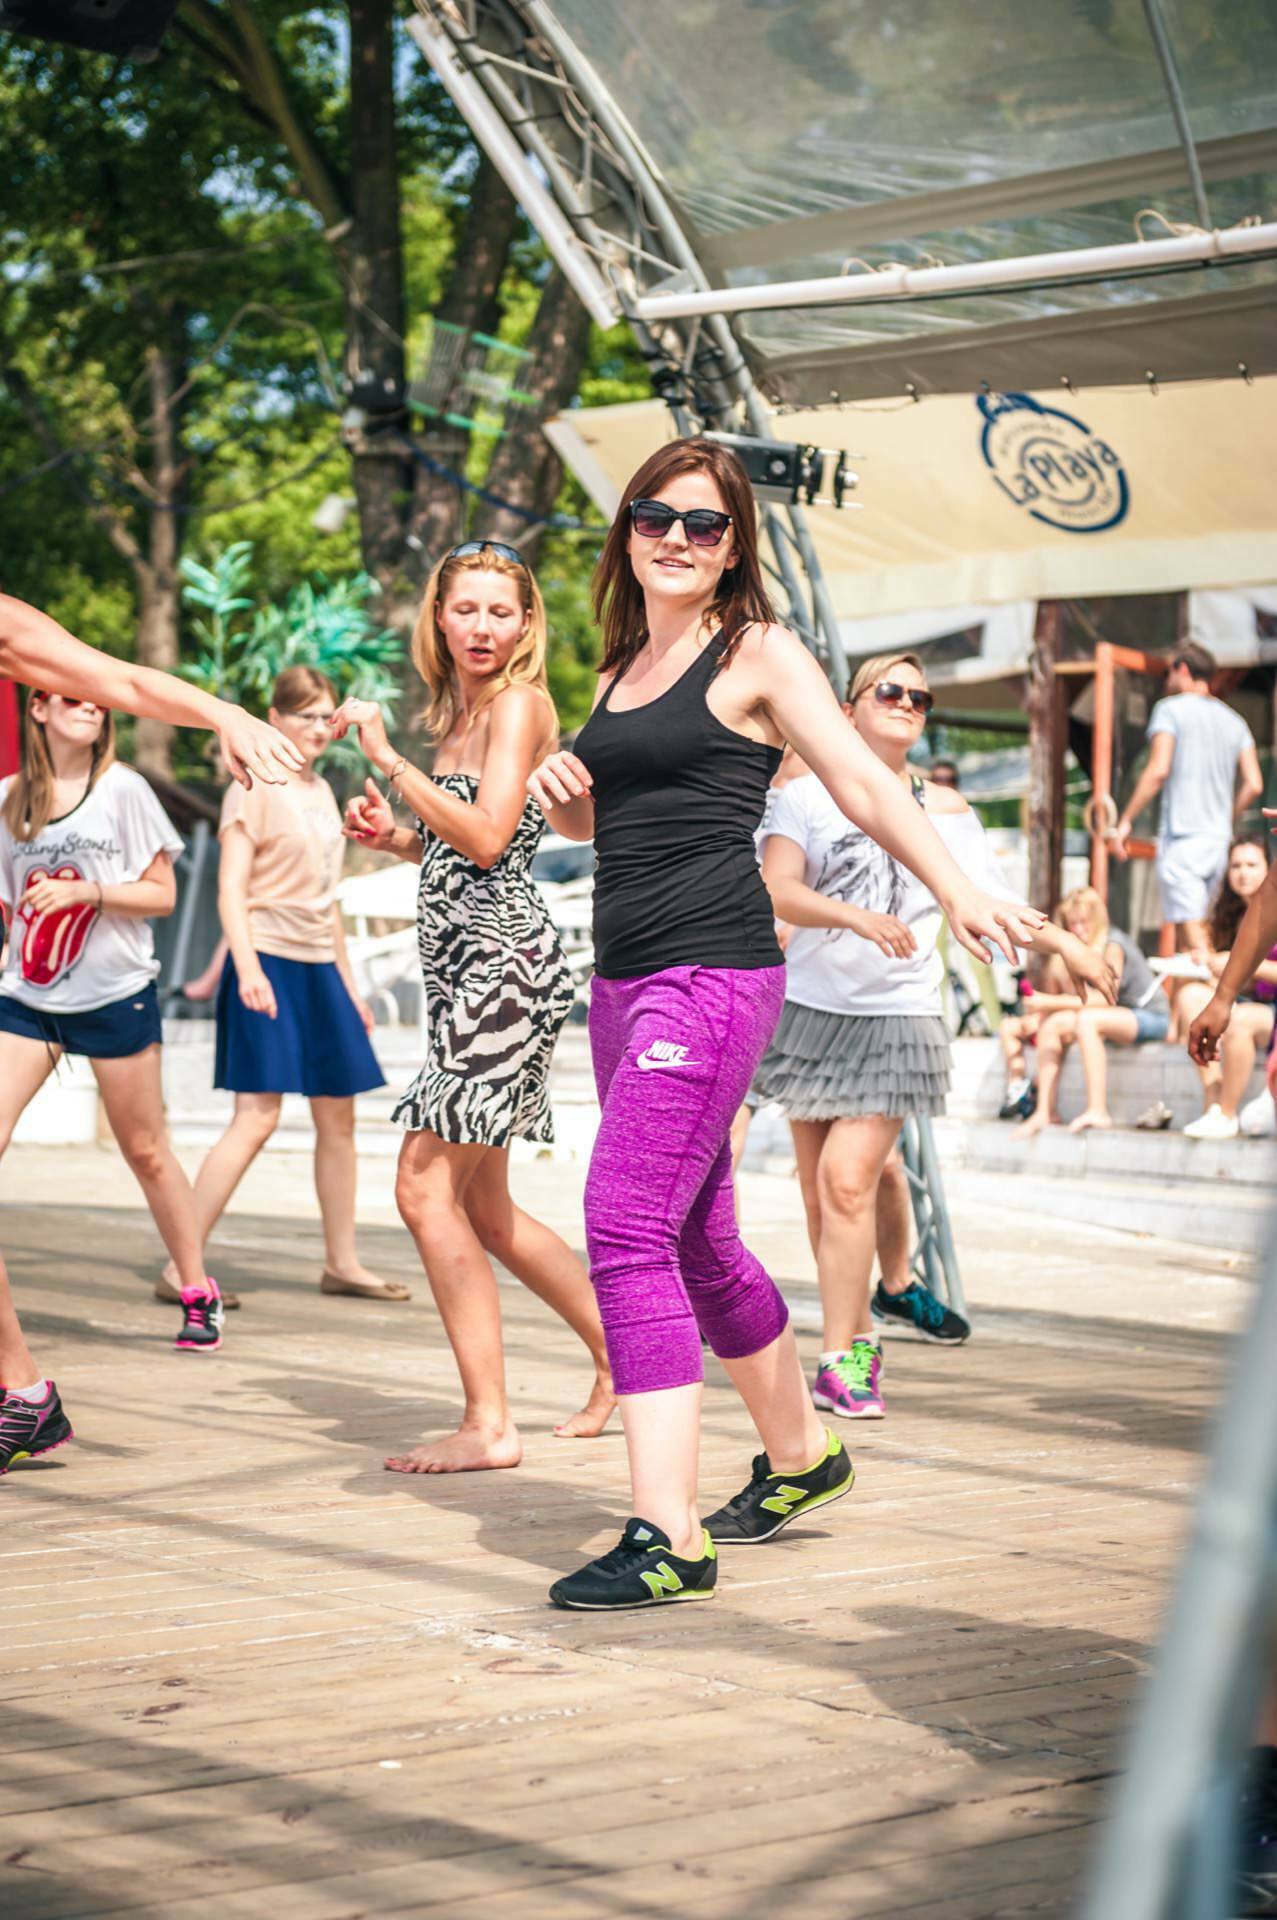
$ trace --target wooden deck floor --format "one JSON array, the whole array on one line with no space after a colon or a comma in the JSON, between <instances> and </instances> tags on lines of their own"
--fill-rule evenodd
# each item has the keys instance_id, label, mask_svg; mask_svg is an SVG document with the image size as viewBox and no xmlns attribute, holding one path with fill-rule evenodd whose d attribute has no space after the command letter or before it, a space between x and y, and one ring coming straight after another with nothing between
<instances>
[{"instance_id":1,"label":"wooden deck floor","mask_svg":"<svg viewBox=\"0 0 1277 1920\"><path fill-rule=\"evenodd\" d=\"M580 1395L585 1375L568 1338L517 1290L507 1294L510 1360L528 1455L517 1473L410 1481L384 1474L381 1456L454 1411L452 1367L425 1298L399 1310L318 1298L291 1222L236 1222L239 1273L267 1273L215 1360L172 1355L173 1315L146 1297L150 1225L136 1213L5 1207L4 1240L25 1301L43 1283L29 1324L59 1372L80 1441L0 1482L3 1645L0 1649L0 1912L9 1920L142 1915L169 1920L356 1920L357 1916L473 1914L487 1920L606 1920L652 1913L743 1920L1064 1914L1075 1894L1157 1624L1225 1346L1219 1332L1110 1324L1089 1335L1072 1319L993 1323L960 1355L896 1342L889 1348L890 1421L854 1435L861 1479L852 1499L765 1550L728 1555L712 1606L607 1619L562 1615L544 1604L549 1579L613 1537L626 1514L621 1440L563 1444L547 1428ZM739 1487L753 1448L743 1415L720 1375L708 1392L703 1489L712 1501ZM399 1234L368 1236L386 1271L409 1272Z\"/></svg>"}]
</instances>

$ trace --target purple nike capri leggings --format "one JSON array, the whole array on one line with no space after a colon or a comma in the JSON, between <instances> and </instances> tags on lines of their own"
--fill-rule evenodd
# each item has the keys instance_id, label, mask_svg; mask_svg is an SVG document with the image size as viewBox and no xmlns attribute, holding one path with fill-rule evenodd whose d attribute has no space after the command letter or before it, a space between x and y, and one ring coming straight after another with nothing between
<instances>
[{"instance_id":1,"label":"purple nike capri leggings","mask_svg":"<svg viewBox=\"0 0 1277 1920\"><path fill-rule=\"evenodd\" d=\"M787 1325L788 1311L774 1283L739 1238L731 1176L729 1132L784 1003L784 969L674 967L648 976L592 982L589 1028L601 1119L584 1194L587 1248L616 1390L627 1395L697 1383L704 1377L700 1332L720 1358L743 1358L769 1345Z\"/></svg>"}]
</instances>

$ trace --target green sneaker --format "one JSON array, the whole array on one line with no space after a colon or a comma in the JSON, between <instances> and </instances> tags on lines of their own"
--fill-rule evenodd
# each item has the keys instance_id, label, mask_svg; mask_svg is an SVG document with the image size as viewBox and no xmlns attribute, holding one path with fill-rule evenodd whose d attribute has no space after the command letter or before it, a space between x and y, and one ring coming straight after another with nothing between
<instances>
[{"instance_id":1,"label":"green sneaker","mask_svg":"<svg viewBox=\"0 0 1277 1920\"><path fill-rule=\"evenodd\" d=\"M717 1574L717 1553L708 1531L703 1532L701 1555L691 1560L672 1554L668 1535L651 1523L632 1517L617 1547L551 1586L549 1597L557 1607L578 1610L630 1609L713 1597Z\"/></svg>"},{"instance_id":2,"label":"green sneaker","mask_svg":"<svg viewBox=\"0 0 1277 1920\"><path fill-rule=\"evenodd\" d=\"M758 1544L773 1537L793 1520L850 1493L855 1481L854 1467L839 1437L828 1431L826 1452L812 1467L794 1474L773 1472L766 1452L754 1458L752 1481L705 1522L708 1536L717 1544Z\"/></svg>"}]
</instances>

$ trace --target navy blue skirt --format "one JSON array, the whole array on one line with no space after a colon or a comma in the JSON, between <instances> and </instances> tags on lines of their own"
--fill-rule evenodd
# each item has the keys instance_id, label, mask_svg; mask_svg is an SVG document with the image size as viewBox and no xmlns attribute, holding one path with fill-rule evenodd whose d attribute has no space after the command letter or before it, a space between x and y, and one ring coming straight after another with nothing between
<instances>
[{"instance_id":1,"label":"navy blue skirt","mask_svg":"<svg viewBox=\"0 0 1277 1920\"><path fill-rule=\"evenodd\" d=\"M258 957L276 996L277 1017L252 1011L242 1004L234 961L228 956L220 982L216 1012L215 1087L244 1093L299 1093L309 1097L347 1098L383 1085L385 1081L354 1004L335 963L294 961L263 953Z\"/></svg>"}]
</instances>

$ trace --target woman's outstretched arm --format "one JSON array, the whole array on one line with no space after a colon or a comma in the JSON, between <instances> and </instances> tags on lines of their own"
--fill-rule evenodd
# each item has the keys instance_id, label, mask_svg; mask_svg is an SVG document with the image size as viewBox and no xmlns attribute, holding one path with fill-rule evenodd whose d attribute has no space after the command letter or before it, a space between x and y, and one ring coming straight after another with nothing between
<instances>
[{"instance_id":1,"label":"woman's outstretched arm","mask_svg":"<svg viewBox=\"0 0 1277 1920\"><path fill-rule=\"evenodd\" d=\"M94 701L97 705L168 723L213 732L218 738L229 770L246 787L256 778L274 784L302 766L301 757L289 741L270 725L170 674L117 659L79 641L48 616L12 596L0 595L0 675L43 690Z\"/></svg>"}]
</instances>

